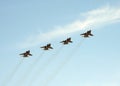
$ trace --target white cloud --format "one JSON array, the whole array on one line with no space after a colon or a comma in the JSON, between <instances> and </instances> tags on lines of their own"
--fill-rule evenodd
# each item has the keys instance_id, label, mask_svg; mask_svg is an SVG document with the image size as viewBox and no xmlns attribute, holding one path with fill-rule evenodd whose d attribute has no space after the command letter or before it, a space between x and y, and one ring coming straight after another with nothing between
<instances>
[{"instance_id":1,"label":"white cloud","mask_svg":"<svg viewBox=\"0 0 120 86\"><path fill-rule=\"evenodd\" d=\"M88 24L95 26L101 25L108 24L118 21L120 18L120 8L116 8L108 6L101 8L90 11L84 14L86 17L87 15L86 21L84 22L88 22Z\"/></svg>"},{"instance_id":2,"label":"white cloud","mask_svg":"<svg viewBox=\"0 0 120 86\"><path fill-rule=\"evenodd\" d=\"M34 35L28 38L22 43L18 46L21 48L23 48L32 47L38 45L42 42L45 42L50 40L54 38L55 38L69 34L82 30L86 28L88 28L92 26L91 30L92 28L93 30L93 27L97 26L101 26L106 24L110 24L114 22L119 22L120 18L120 8L107 6L105 7L104 7L93 10L83 13L81 14L84 15L85 19L84 21L77 20L73 22L70 24L68 24L64 26L59 26L57 27L53 30L52 31L41 34Z\"/></svg>"}]
</instances>

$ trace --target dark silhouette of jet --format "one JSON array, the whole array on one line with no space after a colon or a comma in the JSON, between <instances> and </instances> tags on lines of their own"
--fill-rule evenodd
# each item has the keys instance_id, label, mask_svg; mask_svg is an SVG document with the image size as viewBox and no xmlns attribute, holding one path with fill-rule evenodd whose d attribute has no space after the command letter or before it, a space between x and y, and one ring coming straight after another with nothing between
<instances>
[{"instance_id":1,"label":"dark silhouette of jet","mask_svg":"<svg viewBox=\"0 0 120 86\"><path fill-rule=\"evenodd\" d=\"M53 49L53 47L51 47L51 44L47 44L46 46L39 47L42 48L45 50Z\"/></svg>"},{"instance_id":2,"label":"dark silhouette of jet","mask_svg":"<svg viewBox=\"0 0 120 86\"><path fill-rule=\"evenodd\" d=\"M30 52L30 50L29 50L25 52L20 54L21 55L23 55L23 57L33 56L32 55Z\"/></svg>"},{"instance_id":3,"label":"dark silhouette of jet","mask_svg":"<svg viewBox=\"0 0 120 86\"><path fill-rule=\"evenodd\" d=\"M67 38L67 39L60 42L61 43L63 43L65 45L71 43L72 43L71 38Z\"/></svg>"},{"instance_id":4,"label":"dark silhouette of jet","mask_svg":"<svg viewBox=\"0 0 120 86\"><path fill-rule=\"evenodd\" d=\"M81 35L85 38L89 38L87 37L92 36L94 35L91 33L91 30L90 30L85 33L79 35Z\"/></svg>"}]
</instances>

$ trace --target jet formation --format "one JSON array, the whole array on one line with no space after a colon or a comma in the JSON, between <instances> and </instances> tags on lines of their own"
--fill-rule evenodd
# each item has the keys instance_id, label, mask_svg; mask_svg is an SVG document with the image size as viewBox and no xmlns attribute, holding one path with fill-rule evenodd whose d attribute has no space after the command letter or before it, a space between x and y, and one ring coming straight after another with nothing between
<instances>
[{"instance_id":1,"label":"jet formation","mask_svg":"<svg viewBox=\"0 0 120 86\"><path fill-rule=\"evenodd\" d=\"M82 37L87 38L90 36L94 36L93 35L91 32L91 30L88 30L87 32L80 34ZM60 42L60 43L64 43L62 44L66 45L73 42L72 40L71 42L71 38L72 37L68 38L67 39ZM53 46L52 48L50 43L46 45L39 48L43 48L41 49L45 50L53 49ZM29 52L31 51L29 50L25 52L20 54L21 55L24 57L28 57L33 55Z\"/></svg>"}]
</instances>

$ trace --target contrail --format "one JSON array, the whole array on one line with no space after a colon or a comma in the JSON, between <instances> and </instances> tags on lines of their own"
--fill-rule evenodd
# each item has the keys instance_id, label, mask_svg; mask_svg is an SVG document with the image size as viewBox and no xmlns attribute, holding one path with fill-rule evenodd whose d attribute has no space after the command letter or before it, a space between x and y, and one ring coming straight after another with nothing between
<instances>
[{"instance_id":1,"label":"contrail","mask_svg":"<svg viewBox=\"0 0 120 86\"><path fill-rule=\"evenodd\" d=\"M44 50L40 55L39 57L38 55L38 57L29 67L26 71L21 79L17 81L19 82L15 83L18 85L15 86L22 86L27 79L28 77L32 72L34 68L38 63L41 58L42 58L44 54ZM20 84L18 84L18 83L19 83Z\"/></svg>"},{"instance_id":2,"label":"contrail","mask_svg":"<svg viewBox=\"0 0 120 86\"><path fill-rule=\"evenodd\" d=\"M52 57L48 59L46 63L45 64L44 63L42 67L38 69L37 73L35 73L33 77L30 81L30 82L28 86L32 86L32 83L36 80L38 79L36 78L40 77L37 75L41 75L42 71L43 73L44 71L47 67L58 55L63 48L63 44L57 51L56 53L52 55Z\"/></svg>"},{"instance_id":3,"label":"contrail","mask_svg":"<svg viewBox=\"0 0 120 86\"><path fill-rule=\"evenodd\" d=\"M18 64L17 64L15 68L12 72L3 83L2 86L7 86L8 84L13 78L21 65L24 59L23 57Z\"/></svg>"},{"instance_id":4,"label":"contrail","mask_svg":"<svg viewBox=\"0 0 120 86\"><path fill-rule=\"evenodd\" d=\"M76 52L76 50L77 52L79 48L83 42L84 42L85 38L81 40L81 42L76 45L69 55L70 56L66 56L68 57L64 60L66 61L63 61L56 71L50 76L48 78L43 86L48 86L48 85L57 75L62 69L70 60Z\"/></svg>"}]
</instances>

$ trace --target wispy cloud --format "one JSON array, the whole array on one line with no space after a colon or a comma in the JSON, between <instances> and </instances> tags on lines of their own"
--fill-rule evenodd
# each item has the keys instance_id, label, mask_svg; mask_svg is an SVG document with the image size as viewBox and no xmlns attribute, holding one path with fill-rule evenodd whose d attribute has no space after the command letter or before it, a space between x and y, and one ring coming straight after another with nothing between
<instances>
[{"instance_id":1,"label":"wispy cloud","mask_svg":"<svg viewBox=\"0 0 120 86\"><path fill-rule=\"evenodd\" d=\"M52 31L40 34L37 34L27 38L23 43L20 43L19 47L24 48L32 47L38 45L42 42L45 42L50 40L54 38L56 38L60 36L67 35L65 34L70 34L78 31L83 30L86 28L88 28L92 26L93 27L100 26L113 23L115 22L119 22L120 20L120 8L116 7L104 6L106 7L98 8L93 10L87 11L89 12L82 13L82 17L84 17L84 20L82 21L78 19L75 21L71 23L64 26L59 26L55 28ZM92 27L91 29L93 29Z\"/></svg>"}]
</instances>

